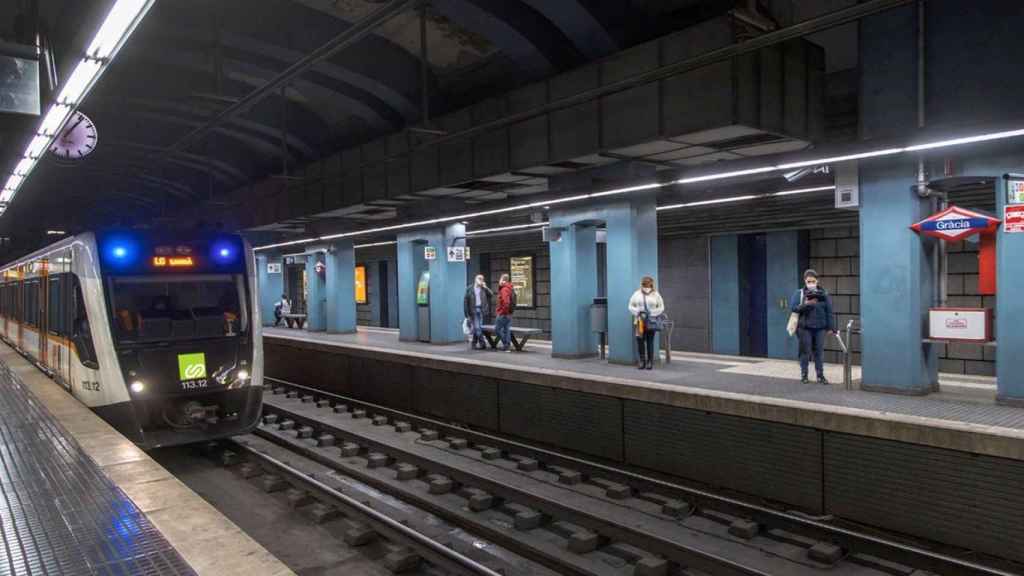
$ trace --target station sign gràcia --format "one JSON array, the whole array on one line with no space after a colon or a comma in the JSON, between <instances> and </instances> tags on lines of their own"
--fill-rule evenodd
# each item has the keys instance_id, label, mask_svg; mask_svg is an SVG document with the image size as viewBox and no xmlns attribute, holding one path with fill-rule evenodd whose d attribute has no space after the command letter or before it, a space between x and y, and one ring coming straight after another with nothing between
<instances>
[{"instance_id":1,"label":"station sign gr\u00e0cia","mask_svg":"<svg viewBox=\"0 0 1024 576\"><path fill-rule=\"evenodd\" d=\"M917 233L949 241L958 241L979 233L994 233L1002 220L981 212L966 209L955 206L951 206L946 209L910 226Z\"/></svg>"}]
</instances>

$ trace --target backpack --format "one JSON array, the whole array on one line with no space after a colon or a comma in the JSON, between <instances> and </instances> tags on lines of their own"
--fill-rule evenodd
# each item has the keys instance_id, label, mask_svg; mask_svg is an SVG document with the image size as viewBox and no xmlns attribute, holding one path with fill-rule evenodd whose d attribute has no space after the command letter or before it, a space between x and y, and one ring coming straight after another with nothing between
<instances>
[{"instance_id":1,"label":"backpack","mask_svg":"<svg viewBox=\"0 0 1024 576\"><path fill-rule=\"evenodd\" d=\"M510 316L516 310L517 304L517 295L514 286L511 291L509 306L509 310Z\"/></svg>"}]
</instances>

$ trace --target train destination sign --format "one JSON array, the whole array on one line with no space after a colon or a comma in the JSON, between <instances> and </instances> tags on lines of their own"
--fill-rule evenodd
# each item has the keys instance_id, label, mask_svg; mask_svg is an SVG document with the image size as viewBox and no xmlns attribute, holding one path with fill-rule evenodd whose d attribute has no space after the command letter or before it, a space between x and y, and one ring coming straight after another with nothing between
<instances>
[{"instance_id":1,"label":"train destination sign","mask_svg":"<svg viewBox=\"0 0 1024 576\"><path fill-rule=\"evenodd\" d=\"M917 233L949 241L958 241L979 233L993 233L1000 224L1000 219L983 213L954 206L950 207L919 222L910 227Z\"/></svg>"}]
</instances>

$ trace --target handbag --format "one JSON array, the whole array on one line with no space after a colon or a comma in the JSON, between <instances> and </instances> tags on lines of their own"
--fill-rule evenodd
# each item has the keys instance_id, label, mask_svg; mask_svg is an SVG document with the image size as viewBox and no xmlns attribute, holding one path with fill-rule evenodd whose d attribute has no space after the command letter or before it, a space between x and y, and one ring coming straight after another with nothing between
<instances>
[{"instance_id":1,"label":"handbag","mask_svg":"<svg viewBox=\"0 0 1024 576\"><path fill-rule=\"evenodd\" d=\"M469 336L473 331L468 318L464 318L462 325L462 329L464 336Z\"/></svg>"},{"instance_id":2,"label":"handbag","mask_svg":"<svg viewBox=\"0 0 1024 576\"><path fill-rule=\"evenodd\" d=\"M795 335L799 325L799 312L791 312L787 324L787 332L791 337ZM801 289L801 299L803 299L803 289Z\"/></svg>"},{"instance_id":3,"label":"handbag","mask_svg":"<svg viewBox=\"0 0 1024 576\"><path fill-rule=\"evenodd\" d=\"M644 307L647 319L646 322L645 331L657 332L662 331L664 324L664 314L653 316L651 315L648 308L646 295L644 295Z\"/></svg>"}]
</instances>

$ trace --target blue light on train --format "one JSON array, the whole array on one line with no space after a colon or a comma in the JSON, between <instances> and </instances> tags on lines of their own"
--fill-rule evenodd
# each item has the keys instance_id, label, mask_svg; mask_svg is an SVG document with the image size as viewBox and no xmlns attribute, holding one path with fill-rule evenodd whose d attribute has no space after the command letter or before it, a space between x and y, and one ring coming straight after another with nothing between
<instances>
[{"instance_id":1,"label":"blue light on train","mask_svg":"<svg viewBox=\"0 0 1024 576\"><path fill-rule=\"evenodd\" d=\"M107 263L117 267L129 266L135 263L139 256L139 247L136 239L132 237L120 234L106 238L103 252Z\"/></svg>"},{"instance_id":2,"label":"blue light on train","mask_svg":"<svg viewBox=\"0 0 1024 576\"><path fill-rule=\"evenodd\" d=\"M212 260L218 264L230 264L236 262L238 255L238 247L232 242L222 240L215 242L211 247L211 252Z\"/></svg>"}]
</instances>

